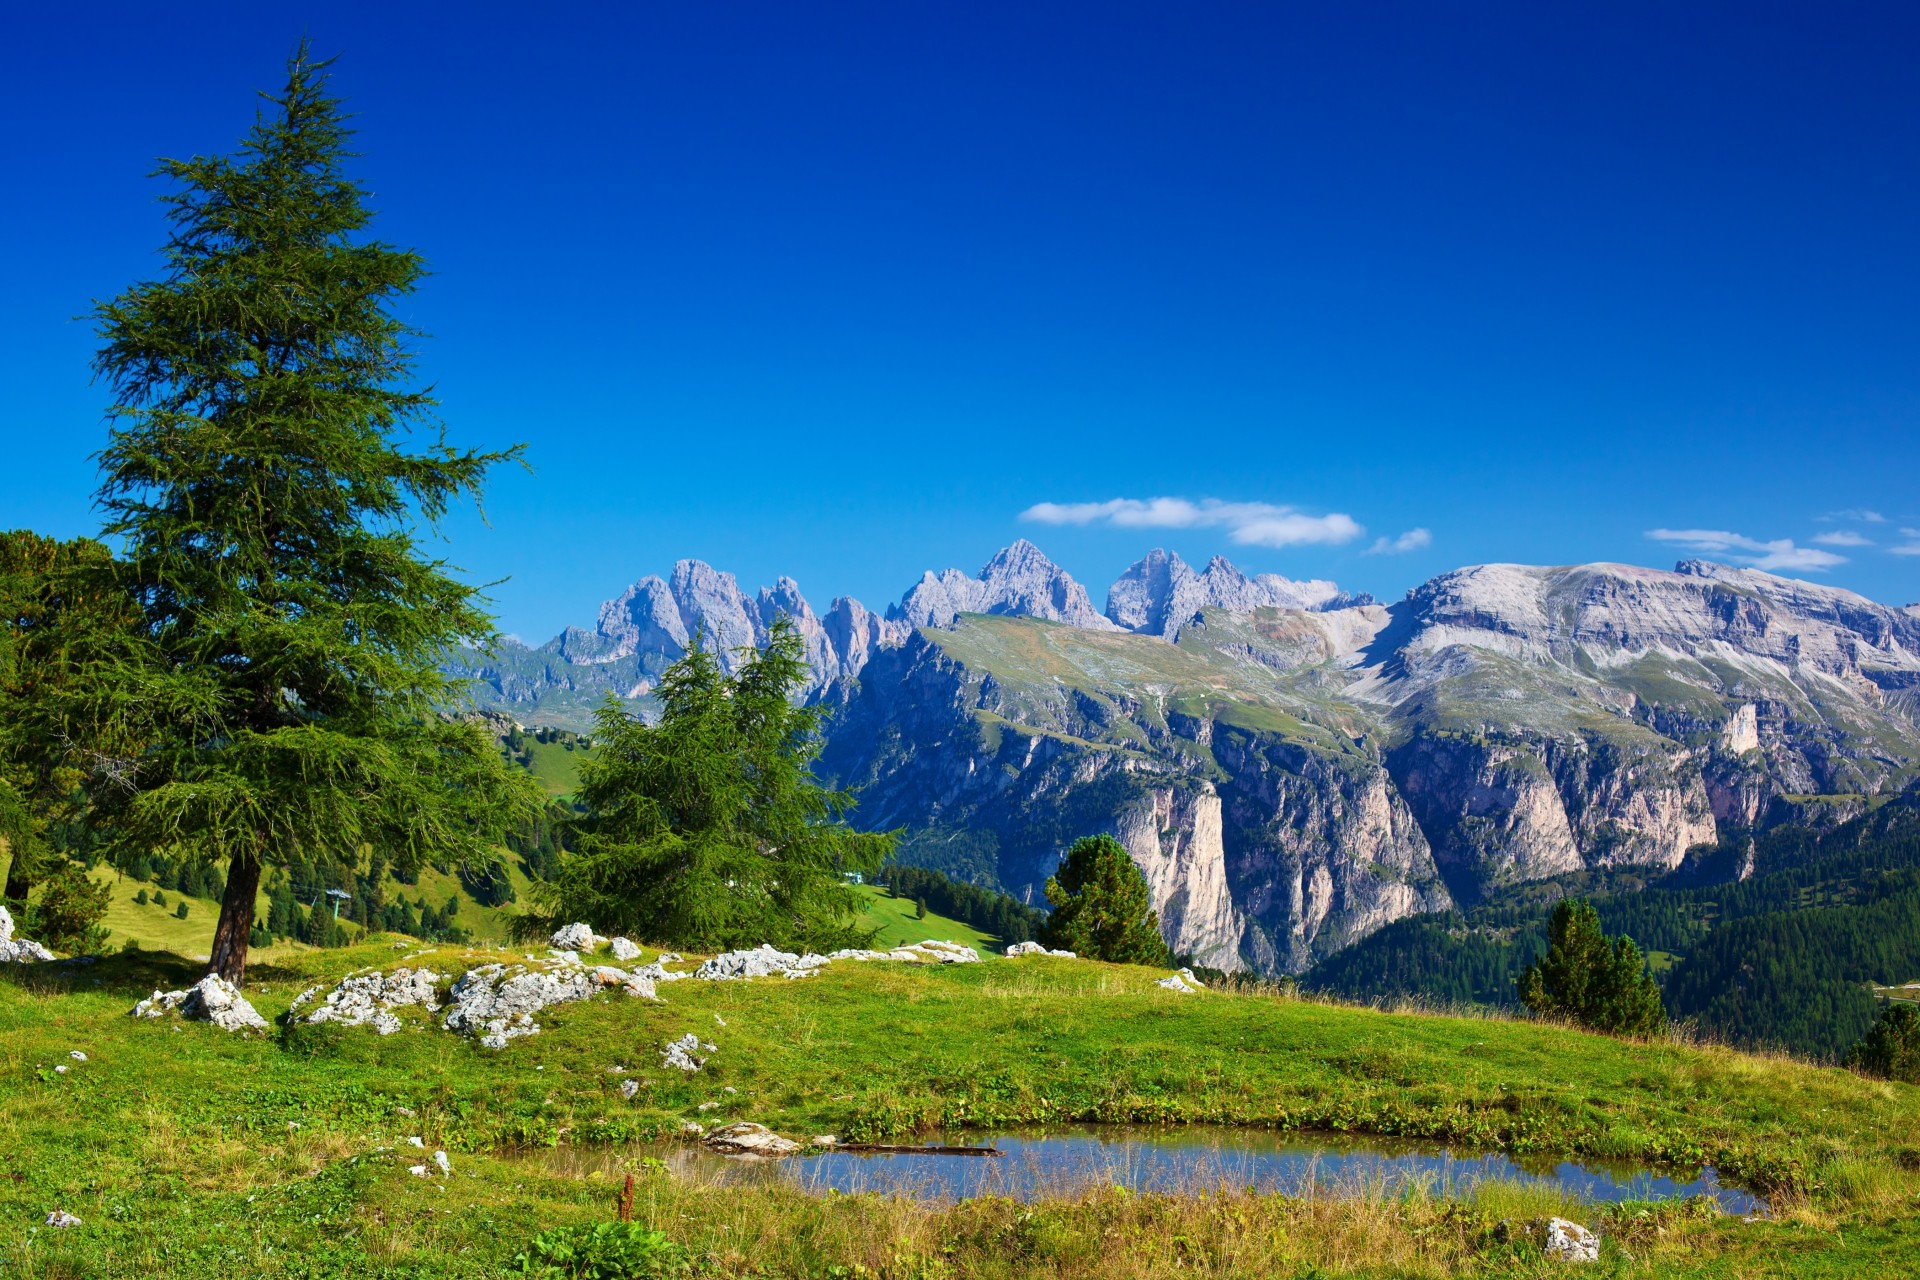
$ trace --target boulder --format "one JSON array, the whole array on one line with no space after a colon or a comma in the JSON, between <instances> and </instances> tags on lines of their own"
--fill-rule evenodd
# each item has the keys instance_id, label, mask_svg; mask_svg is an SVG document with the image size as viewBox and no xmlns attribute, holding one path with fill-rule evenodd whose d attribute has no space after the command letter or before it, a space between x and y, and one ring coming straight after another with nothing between
<instances>
[{"instance_id":1,"label":"boulder","mask_svg":"<svg viewBox=\"0 0 1920 1280\"><path fill-rule=\"evenodd\" d=\"M350 976L325 995L324 1004L308 1013L302 1008L319 994L319 987L310 988L296 997L288 1012L313 1024L332 1022L347 1026L371 1025L383 1037L400 1029L401 1023L391 1010L402 1007L420 1007L432 1012L439 1010L438 986L442 977L430 970L401 968L386 977L379 971Z\"/></svg>"},{"instance_id":2,"label":"boulder","mask_svg":"<svg viewBox=\"0 0 1920 1280\"><path fill-rule=\"evenodd\" d=\"M706 1136L703 1141L708 1148L722 1154L760 1158L777 1158L792 1154L800 1149L799 1144L753 1122L740 1122L723 1127Z\"/></svg>"},{"instance_id":3,"label":"boulder","mask_svg":"<svg viewBox=\"0 0 1920 1280\"><path fill-rule=\"evenodd\" d=\"M19 963L48 962L55 959L53 953L39 943L22 938L15 938L13 919L5 907L0 906L0 963Z\"/></svg>"},{"instance_id":4,"label":"boulder","mask_svg":"<svg viewBox=\"0 0 1920 1280\"><path fill-rule=\"evenodd\" d=\"M981 957L975 949L955 942L940 940L928 940L894 948L888 958L917 963L947 964L952 963L981 963Z\"/></svg>"},{"instance_id":5,"label":"boulder","mask_svg":"<svg viewBox=\"0 0 1920 1280\"><path fill-rule=\"evenodd\" d=\"M0 944L5 944L12 940L14 928L14 923L10 913L5 906L0 905Z\"/></svg>"},{"instance_id":6,"label":"boulder","mask_svg":"<svg viewBox=\"0 0 1920 1280\"><path fill-rule=\"evenodd\" d=\"M164 992L157 990L149 997L138 1002L131 1012L132 1017L159 1018L173 1012L192 1020L207 1021L226 1031L266 1031L270 1026L234 986L216 974L209 974L194 986L182 991Z\"/></svg>"},{"instance_id":7,"label":"boulder","mask_svg":"<svg viewBox=\"0 0 1920 1280\"><path fill-rule=\"evenodd\" d=\"M1566 1262L1598 1262L1600 1248L1599 1237L1583 1225L1553 1216L1545 1222L1543 1232L1544 1240L1543 1251L1547 1257Z\"/></svg>"},{"instance_id":8,"label":"boulder","mask_svg":"<svg viewBox=\"0 0 1920 1280\"><path fill-rule=\"evenodd\" d=\"M604 987L623 989L631 997L651 999L657 998L653 979L646 974L627 971L611 966L596 966L591 972L594 979Z\"/></svg>"},{"instance_id":9,"label":"boulder","mask_svg":"<svg viewBox=\"0 0 1920 1280\"><path fill-rule=\"evenodd\" d=\"M602 939L598 938L589 926L583 923L576 922L565 926L553 933L550 940L553 947L558 950L591 952Z\"/></svg>"},{"instance_id":10,"label":"boulder","mask_svg":"<svg viewBox=\"0 0 1920 1280\"><path fill-rule=\"evenodd\" d=\"M44 1221L46 1226L58 1229L71 1229L82 1225L82 1219L64 1210L53 1210L48 1213Z\"/></svg>"},{"instance_id":11,"label":"boulder","mask_svg":"<svg viewBox=\"0 0 1920 1280\"><path fill-rule=\"evenodd\" d=\"M630 962L639 959L642 953L641 948L629 939L617 935L611 940L610 947L613 958L623 962Z\"/></svg>"},{"instance_id":12,"label":"boulder","mask_svg":"<svg viewBox=\"0 0 1920 1280\"><path fill-rule=\"evenodd\" d=\"M1005 955L1010 958L1028 955L1043 955L1058 958L1077 958L1076 952L1061 950L1051 950L1035 940L1009 945L1005 951Z\"/></svg>"}]
</instances>

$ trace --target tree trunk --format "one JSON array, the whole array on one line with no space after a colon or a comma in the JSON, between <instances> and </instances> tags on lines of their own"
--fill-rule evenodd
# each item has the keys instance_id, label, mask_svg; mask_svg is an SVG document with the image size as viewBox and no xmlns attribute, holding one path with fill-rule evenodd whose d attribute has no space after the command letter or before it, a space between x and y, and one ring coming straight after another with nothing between
<instances>
[{"instance_id":1,"label":"tree trunk","mask_svg":"<svg viewBox=\"0 0 1920 1280\"><path fill-rule=\"evenodd\" d=\"M243 982L261 870L259 860L244 854L236 854L230 863L223 900L211 951L211 971L237 986Z\"/></svg>"}]
</instances>

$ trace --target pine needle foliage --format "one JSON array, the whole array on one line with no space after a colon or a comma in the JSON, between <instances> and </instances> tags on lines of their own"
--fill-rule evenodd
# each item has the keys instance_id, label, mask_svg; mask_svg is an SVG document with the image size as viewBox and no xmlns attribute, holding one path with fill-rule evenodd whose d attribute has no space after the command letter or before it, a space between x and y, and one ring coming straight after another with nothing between
<instances>
[{"instance_id":1,"label":"pine needle foliage","mask_svg":"<svg viewBox=\"0 0 1920 1280\"><path fill-rule=\"evenodd\" d=\"M414 332L391 310L424 276L421 257L370 238L366 192L346 174L349 134L340 102L327 94L328 67L302 44L236 155L162 161L170 230L164 274L95 307L102 345L94 370L115 396L99 494L108 536L121 539L161 680L201 705L199 716L168 720L112 803L112 829L132 855L160 851L228 862L227 892L214 943L213 968L234 981L242 975L261 865L327 858L353 863L365 844L404 870L433 857L458 861L483 856L500 829L534 800L476 728L438 714L459 692L438 667L451 646L489 647L496 635L480 595L422 549L415 529L435 527L455 500L479 496L488 469L519 454L455 449L431 420L432 398L412 381ZM434 430L432 444L403 447L414 430Z\"/></svg>"},{"instance_id":2,"label":"pine needle foliage","mask_svg":"<svg viewBox=\"0 0 1920 1280\"><path fill-rule=\"evenodd\" d=\"M1044 892L1053 909L1040 938L1050 948L1070 950L1083 956L1111 962L1163 966L1170 964L1170 952L1159 931L1157 916L1151 909L1148 885L1122 844L1111 835L1084 836L1074 842L1055 875L1048 879Z\"/></svg>"},{"instance_id":3,"label":"pine needle foliage","mask_svg":"<svg viewBox=\"0 0 1920 1280\"><path fill-rule=\"evenodd\" d=\"M1524 972L1519 982L1520 1001L1535 1014L1567 1018L1592 1029L1613 1034L1646 1037L1661 1033L1668 1021L1659 991L1636 944L1629 937L1608 938L1603 931L1595 908L1586 900L1564 900L1556 906L1548 926L1548 952Z\"/></svg>"},{"instance_id":4,"label":"pine needle foliage","mask_svg":"<svg viewBox=\"0 0 1920 1280\"><path fill-rule=\"evenodd\" d=\"M535 934L572 920L687 950L713 951L760 945L821 950L862 944L869 936L851 926L863 903L844 875L877 871L893 847L891 834L857 832L847 822L854 796L822 785L810 771L821 746L821 710L791 701L807 676L802 640L788 619L776 620L766 645L729 676L711 650L697 643L663 675L656 692L662 712L651 726L610 699L597 714L595 757L582 766L574 840L523 926Z\"/></svg>"}]
</instances>

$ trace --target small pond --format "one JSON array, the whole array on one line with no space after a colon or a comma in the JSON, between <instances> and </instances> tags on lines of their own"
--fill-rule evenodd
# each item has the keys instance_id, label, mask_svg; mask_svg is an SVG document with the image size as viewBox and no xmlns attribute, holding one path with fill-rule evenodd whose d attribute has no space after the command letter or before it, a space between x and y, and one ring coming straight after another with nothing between
<instances>
[{"instance_id":1,"label":"small pond","mask_svg":"<svg viewBox=\"0 0 1920 1280\"><path fill-rule=\"evenodd\" d=\"M566 1148L541 1154L540 1160L556 1173L618 1175L647 1154L659 1155L677 1174L725 1184L783 1178L812 1191L868 1192L942 1199L995 1195L1025 1200L1071 1193L1085 1187L1119 1185L1134 1190L1175 1192L1235 1188L1297 1195L1396 1190L1422 1184L1436 1194L1465 1193L1482 1180L1542 1184L1584 1203L1711 1197L1725 1213L1763 1214L1766 1203L1749 1192L1721 1184L1710 1168L1691 1180L1638 1167L1566 1159L1452 1151L1442 1146L1368 1136L1213 1127L1085 1126L1054 1130L968 1131L927 1140L942 1144L997 1147L999 1158L917 1154L868 1154L830 1150L769 1162L731 1159L691 1147L602 1149Z\"/></svg>"}]
</instances>

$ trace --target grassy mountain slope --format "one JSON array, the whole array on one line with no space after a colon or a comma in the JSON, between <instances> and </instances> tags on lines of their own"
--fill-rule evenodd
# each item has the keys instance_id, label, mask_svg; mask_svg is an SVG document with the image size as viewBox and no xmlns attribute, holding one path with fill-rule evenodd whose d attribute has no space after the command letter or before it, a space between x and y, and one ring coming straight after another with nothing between
<instances>
[{"instance_id":1,"label":"grassy mountain slope","mask_svg":"<svg viewBox=\"0 0 1920 1280\"><path fill-rule=\"evenodd\" d=\"M608 1220L613 1186L513 1152L674 1134L683 1121L759 1120L787 1133L887 1139L976 1124L1205 1121L1432 1136L1533 1154L1711 1162L1780 1196L1781 1220L1754 1224L1631 1208L1607 1220L1608 1275L1879 1275L1920 1247L1911 1201L1920 1191L1920 1089L1721 1048L1630 1044L1536 1023L1405 1015L1259 996L1159 991L1150 970L1038 959L927 969L891 964L840 964L804 983L671 983L658 1004L618 997L545 1011L542 1034L491 1053L408 1016L408 1028L386 1039L359 1028L305 1034L287 1043L127 1019L134 998L193 978L194 968L151 955L110 958L65 978L57 965L12 970L0 978L0 1121L14 1178L0 1180L0 1260L9 1273L40 1276L494 1276L536 1230ZM1536 1275L1541 1263L1494 1230L1498 1219L1570 1208L1496 1186L1454 1203L1437 1193L1305 1202L1231 1192L1219 1201L1090 1193L1029 1209L987 1202L947 1209L853 1198L813 1200L767 1184L719 1188L639 1162L635 1212L707 1258L710 1274L962 1276L1188 1275L1202 1257L1211 1275ZM295 954L250 972L250 995L271 1018L306 984L395 959L379 939L364 948ZM658 1046L691 1030L718 1047L697 1076L658 1069ZM449 976L499 953L440 948L420 960ZM435 1147L451 1152L455 1177L423 1181L405 1172ZM84 1228L28 1237L24 1227L57 1207L81 1216Z\"/></svg>"}]
</instances>

